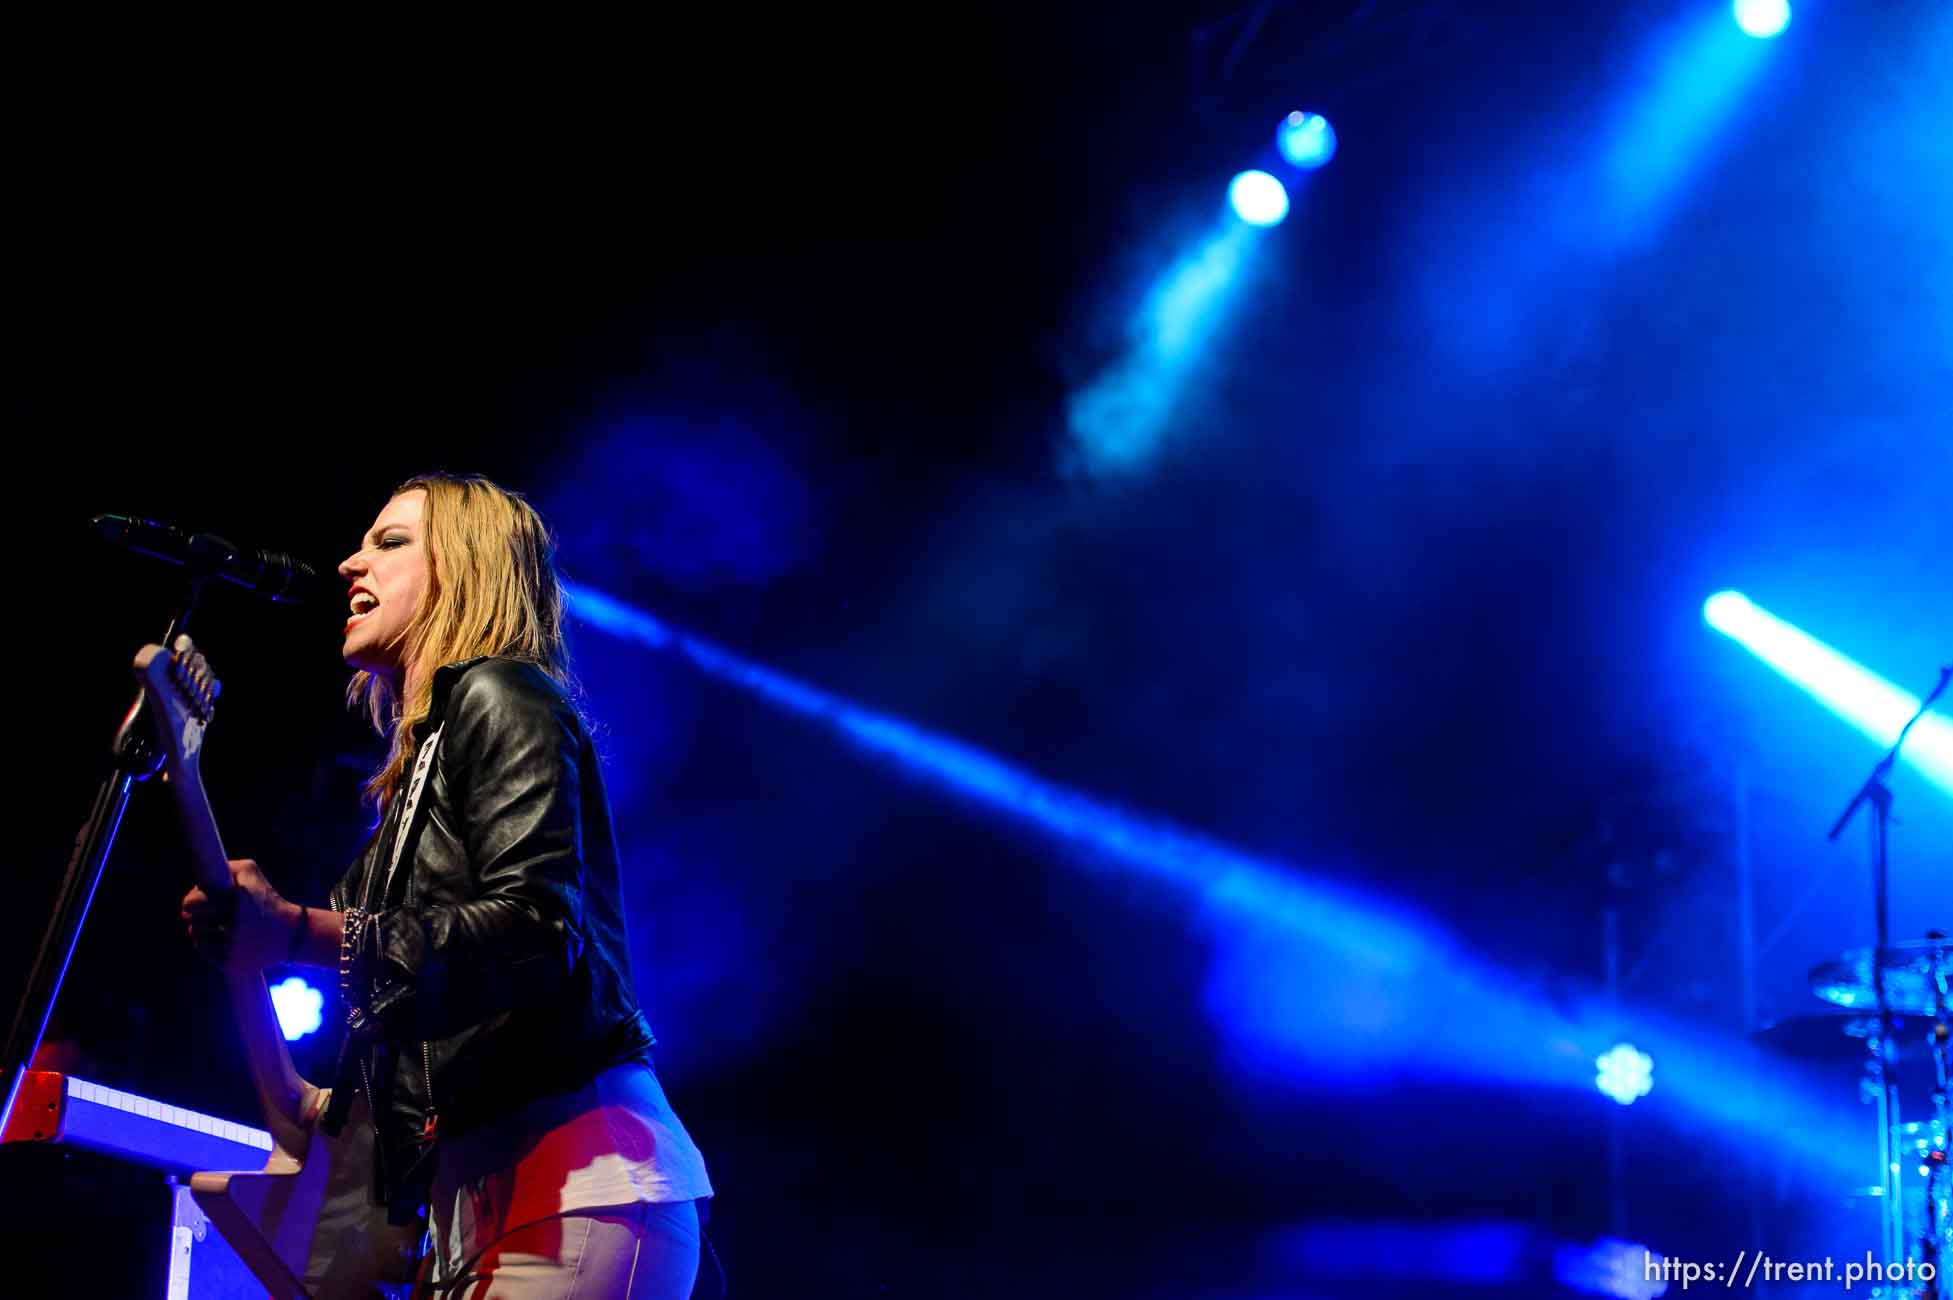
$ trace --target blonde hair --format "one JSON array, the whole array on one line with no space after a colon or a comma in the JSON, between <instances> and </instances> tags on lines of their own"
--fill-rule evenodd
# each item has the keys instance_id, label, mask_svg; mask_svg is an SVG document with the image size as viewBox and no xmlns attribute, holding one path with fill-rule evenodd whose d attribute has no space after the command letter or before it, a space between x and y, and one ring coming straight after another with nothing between
<instances>
[{"instance_id":1,"label":"blonde hair","mask_svg":"<svg viewBox=\"0 0 1953 1300\"><path fill-rule=\"evenodd\" d=\"M563 624L564 597L555 564L555 542L543 520L523 496L476 475L430 474L413 477L395 488L393 498L418 489L426 492L421 524L422 544L427 551L428 579L420 604L402 636L403 699L386 679L367 671L356 673L348 687L348 706L363 711L390 746L385 762L366 783L362 794L378 815L384 812L413 756L412 730L430 712L434 671L442 665L479 656L511 657L535 664L568 691L573 690Z\"/></svg>"}]
</instances>

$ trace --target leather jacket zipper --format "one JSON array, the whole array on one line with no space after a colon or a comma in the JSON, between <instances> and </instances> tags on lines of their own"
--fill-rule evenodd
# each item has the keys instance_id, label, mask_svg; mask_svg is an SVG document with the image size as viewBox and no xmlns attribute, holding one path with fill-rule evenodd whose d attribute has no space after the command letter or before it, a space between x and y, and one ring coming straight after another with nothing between
<instances>
[{"instance_id":1,"label":"leather jacket zipper","mask_svg":"<svg viewBox=\"0 0 1953 1300\"><path fill-rule=\"evenodd\" d=\"M437 1136L438 1114L435 1104L431 1068L431 1045L426 1039L420 1043L423 1066L423 1071L426 1090L426 1113L421 1137L423 1141L430 1141Z\"/></svg>"}]
</instances>

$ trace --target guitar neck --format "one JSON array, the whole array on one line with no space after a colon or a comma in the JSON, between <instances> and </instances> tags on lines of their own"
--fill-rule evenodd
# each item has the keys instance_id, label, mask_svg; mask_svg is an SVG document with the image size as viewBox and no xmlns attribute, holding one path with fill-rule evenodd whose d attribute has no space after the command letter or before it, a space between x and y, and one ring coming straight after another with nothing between
<instances>
[{"instance_id":1,"label":"guitar neck","mask_svg":"<svg viewBox=\"0 0 1953 1300\"><path fill-rule=\"evenodd\" d=\"M297 1156L305 1151L304 1120L310 1086L300 1078L290 1055L261 970L226 969L226 981L252 1079L267 1124L281 1151ZM233 889L227 856L195 764L185 763L171 782L192 856L193 874L205 892L217 898Z\"/></svg>"},{"instance_id":2,"label":"guitar neck","mask_svg":"<svg viewBox=\"0 0 1953 1300\"><path fill-rule=\"evenodd\" d=\"M215 900L234 891L227 856L201 780L200 759L205 731L221 687L188 637L178 636L170 649L151 644L138 651L133 667L144 688L144 699L168 768L168 776L190 851L193 872L201 888ZM266 1121L277 1145L271 1164L297 1168L307 1149L306 1123L319 1091L298 1076L279 1026L261 971L226 968L226 977L252 1080Z\"/></svg>"},{"instance_id":3,"label":"guitar neck","mask_svg":"<svg viewBox=\"0 0 1953 1300\"><path fill-rule=\"evenodd\" d=\"M194 757L183 762L179 771L169 783L173 791L190 852L192 871L199 886L214 898L230 893L233 886L226 853L200 775L200 766Z\"/></svg>"}]
</instances>

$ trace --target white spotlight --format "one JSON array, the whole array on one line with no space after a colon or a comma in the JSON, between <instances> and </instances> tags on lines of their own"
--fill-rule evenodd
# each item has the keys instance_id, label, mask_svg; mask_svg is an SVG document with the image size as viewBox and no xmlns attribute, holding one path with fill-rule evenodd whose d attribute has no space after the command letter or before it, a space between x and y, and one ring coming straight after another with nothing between
<instances>
[{"instance_id":1,"label":"white spotlight","mask_svg":"<svg viewBox=\"0 0 1953 1300\"><path fill-rule=\"evenodd\" d=\"M1733 0L1733 11L1736 22L1746 34L1761 39L1773 38L1785 30L1791 18L1791 7L1787 0Z\"/></svg>"},{"instance_id":2,"label":"white spotlight","mask_svg":"<svg viewBox=\"0 0 1953 1300\"><path fill-rule=\"evenodd\" d=\"M1276 177L1261 170L1247 170L1235 176L1228 189L1229 202L1236 215L1247 224L1259 227L1271 227L1280 223L1287 215L1290 204L1286 189Z\"/></svg>"}]
</instances>

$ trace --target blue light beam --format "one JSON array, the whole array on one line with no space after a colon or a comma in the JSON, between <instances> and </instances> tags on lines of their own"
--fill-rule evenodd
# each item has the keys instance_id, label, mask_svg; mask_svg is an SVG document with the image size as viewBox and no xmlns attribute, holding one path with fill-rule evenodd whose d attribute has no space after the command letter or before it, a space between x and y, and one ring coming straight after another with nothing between
<instances>
[{"instance_id":1,"label":"blue light beam","mask_svg":"<svg viewBox=\"0 0 1953 1300\"><path fill-rule=\"evenodd\" d=\"M1767 47L1734 31L1724 18L1701 15L1662 51L1645 85L1636 86L1611 130L1599 161L1597 204L1569 214L1570 219L1596 225L1585 237L1604 247L1636 246L1654 236L1743 100L1744 92L1763 65Z\"/></svg>"},{"instance_id":2,"label":"blue light beam","mask_svg":"<svg viewBox=\"0 0 1953 1300\"><path fill-rule=\"evenodd\" d=\"M1920 700L1819 640L1750 601L1740 592L1724 590L1706 599L1702 613L1709 626L1732 638L1880 747L1889 749L1907 720L1919 710ZM1953 720L1934 710L1923 716L1908 737L1900 756L1944 792L1953 795Z\"/></svg>"},{"instance_id":3,"label":"blue light beam","mask_svg":"<svg viewBox=\"0 0 1953 1300\"><path fill-rule=\"evenodd\" d=\"M1069 841L1079 843L1146 874L1193 889L1215 910L1254 917L1383 972L1409 973L1430 954L1430 944L1412 922L1390 918L1382 908L1326 886L1302 881L1285 868L1162 822L1137 816L1026 772L988 753L862 708L737 655L590 588L565 583L572 613L596 628L648 648L677 653L710 676L744 688L795 713L825 720L868 752L928 778L943 789L986 806L1004 808Z\"/></svg>"},{"instance_id":4,"label":"blue light beam","mask_svg":"<svg viewBox=\"0 0 1953 1300\"><path fill-rule=\"evenodd\" d=\"M1673 1103L1716 1120L1724 1132L1783 1142L1818 1167L1849 1166L1851 1112L1815 1103L1791 1083L1766 1077L1745 1079L1717 1036L1704 1037L1587 997L1562 1008L1530 984L1479 960L1427 919L1158 820L1141 816L1036 776L982 751L866 709L754 662L587 587L565 584L571 611L578 619L621 640L681 657L707 675L837 729L864 751L970 802L1018 817L1086 850L1084 863L1123 867L1188 891L1214 936L1216 953L1206 1005L1246 1066L1359 1083L1392 1073L1590 1090L1596 1051L1628 1034L1664 1060L1665 1093Z\"/></svg>"},{"instance_id":5,"label":"blue light beam","mask_svg":"<svg viewBox=\"0 0 1953 1300\"><path fill-rule=\"evenodd\" d=\"M1186 378L1222 318L1261 228L1232 219L1171 265L1160 277L1127 324L1127 345L1097 376L1070 395L1066 421L1074 468L1096 478L1129 475L1144 469L1158 452Z\"/></svg>"}]
</instances>

